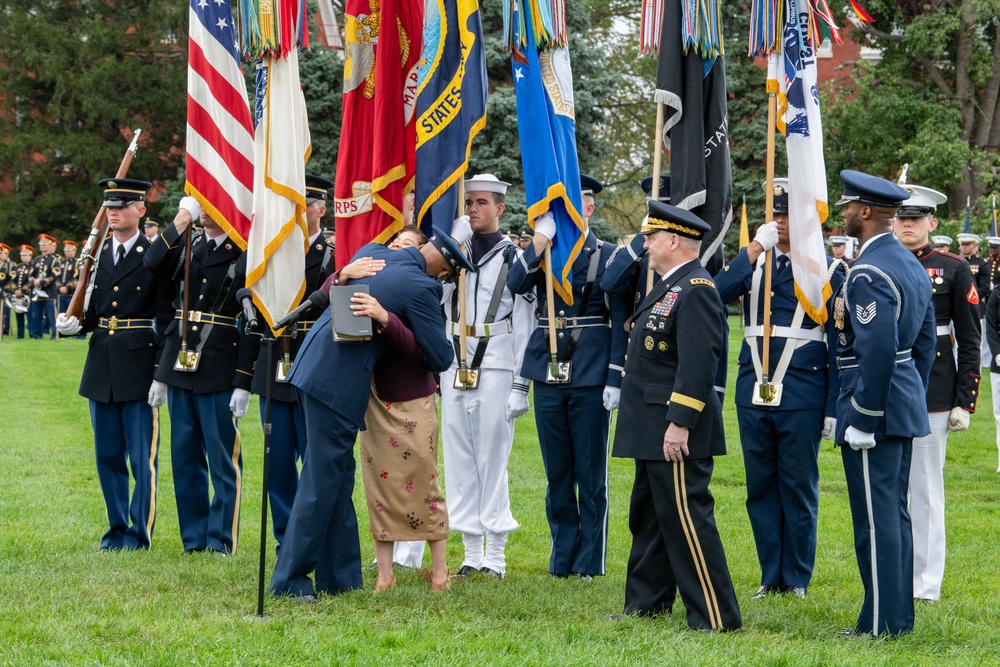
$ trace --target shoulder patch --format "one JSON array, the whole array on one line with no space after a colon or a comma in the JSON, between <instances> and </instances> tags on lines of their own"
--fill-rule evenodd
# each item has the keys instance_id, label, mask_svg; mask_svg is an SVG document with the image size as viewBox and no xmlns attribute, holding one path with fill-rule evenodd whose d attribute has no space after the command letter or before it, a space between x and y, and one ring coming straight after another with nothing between
<instances>
[{"instance_id":1,"label":"shoulder patch","mask_svg":"<svg viewBox=\"0 0 1000 667\"><path fill-rule=\"evenodd\" d=\"M711 287L712 289L716 289L716 285L712 280L705 278L698 277L696 278L690 278L690 285L705 285Z\"/></svg>"}]
</instances>

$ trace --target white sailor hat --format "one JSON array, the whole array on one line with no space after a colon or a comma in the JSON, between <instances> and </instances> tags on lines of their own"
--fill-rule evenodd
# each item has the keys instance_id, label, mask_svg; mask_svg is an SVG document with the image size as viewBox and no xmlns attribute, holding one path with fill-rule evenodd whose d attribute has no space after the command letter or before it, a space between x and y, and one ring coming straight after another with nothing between
<instances>
[{"instance_id":1,"label":"white sailor hat","mask_svg":"<svg viewBox=\"0 0 1000 667\"><path fill-rule=\"evenodd\" d=\"M957 239L960 244L974 243L979 244L982 238L975 234L969 233L962 233L957 235Z\"/></svg>"},{"instance_id":2,"label":"white sailor hat","mask_svg":"<svg viewBox=\"0 0 1000 667\"><path fill-rule=\"evenodd\" d=\"M464 180L464 187L466 192L473 191L486 191L505 195L510 183L501 181L495 176L491 174L478 174L472 178Z\"/></svg>"},{"instance_id":3,"label":"white sailor hat","mask_svg":"<svg viewBox=\"0 0 1000 667\"><path fill-rule=\"evenodd\" d=\"M830 244L831 246L844 245L848 245L849 237L841 235L835 235L829 237Z\"/></svg>"},{"instance_id":4,"label":"white sailor hat","mask_svg":"<svg viewBox=\"0 0 1000 667\"><path fill-rule=\"evenodd\" d=\"M943 235L937 235L932 238L933 242L935 246L950 246L953 241L951 237Z\"/></svg>"},{"instance_id":5,"label":"white sailor hat","mask_svg":"<svg viewBox=\"0 0 1000 667\"><path fill-rule=\"evenodd\" d=\"M986 238L986 240L989 246L994 247L1000 247L1000 236L990 236Z\"/></svg>"},{"instance_id":6,"label":"white sailor hat","mask_svg":"<svg viewBox=\"0 0 1000 667\"><path fill-rule=\"evenodd\" d=\"M906 200L897 213L895 217L922 217L934 214L936 207L947 202L947 196L938 191L925 187L907 184L902 187L910 194L910 198Z\"/></svg>"}]
</instances>

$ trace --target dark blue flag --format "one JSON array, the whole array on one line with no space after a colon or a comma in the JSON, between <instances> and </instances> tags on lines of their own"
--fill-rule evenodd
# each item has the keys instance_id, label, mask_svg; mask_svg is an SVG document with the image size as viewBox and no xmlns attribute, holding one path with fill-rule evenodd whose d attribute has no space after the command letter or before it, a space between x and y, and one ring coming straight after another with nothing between
<instances>
[{"instance_id":1,"label":"dark blue flag","mask_svg":"<svg viewBox=\"0 0 1000 667\"><path fill-rule=\"evenodd\" d=\"M466 172L473 139L486 124L487 79L480 13L477 0L440 0L435 3L427 3L424 21L423 48L418 75L417 102L417 132L414 223L431 237L431 223L448 231L459 210L457 183Z\"/></svg>"}]
</instances>

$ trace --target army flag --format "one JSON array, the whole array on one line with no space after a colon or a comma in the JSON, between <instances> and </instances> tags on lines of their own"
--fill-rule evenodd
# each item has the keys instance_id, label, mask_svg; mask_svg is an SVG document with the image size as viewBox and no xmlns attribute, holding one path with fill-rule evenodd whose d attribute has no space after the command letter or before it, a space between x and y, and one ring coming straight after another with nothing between
<instances>
[{"instance_id":1,"label":"army flag","mask_svg":"<svg viewBox=\"0 0 1000 667\"><path fill-rule=\"evenodd\" d=\"M246 86L241 67L233 16L229 0L189 0L189 54L188 58L185 192L198 200L202 207L238 246L245 249L251 222L254 170L253 166L254 136Z\"/></svg>"},{"instance_id":2,"label":"army flag","mask_svg":"<svg viewBox=\"0 0 1000 667\"><path fill-rule=\"evenodd\" d=\"M258 66L256 84L253 218L247 251L247 286L252 290L255 303L270 327L301 301L305 290L305 257L308 235L305 213L305 165L311 151L307 114L300 82L296 49L292 48L284 57L265 56Z\"/></svg>"},{"instance_id":3,"label":"army flag","mask_svg":"<svg viewBox=\"0 0 1000 667\"><path fill-rule=\"evenodd\" d=\"M810 8L805 0L787 0L785 5L781 52L769 56L769 89L777 92L777 128L785 135L788 164L789 240L796 295L807 316L821 324L825 323L827 315L825 304L832 292L829 282L822 226L828 216L828 205L820 107L817 85L816 54L809 28L811 24Z\"/></svg>"},{"instance_id":4,"label":"army flag","mask_svg":"<svg viewBox=\"0 0 1000 667\"><path fill-rule=\"evenodd\" d=\"M415 222L429 237L431 223L448 231L462 204L458 200L458 182L467 170L472 141L486 123L487 81L485 54L478 0L436 0L425 5L422 63L418 71L416 137Z\"/></svg>"},{"instance_id":5,"label":"army flag","mask_svg":"<svg viewBox=\"0 0 1000 667\"><path fill-rule=\"evenodd\" d=\"M584 244L580 175L575 138L575 112L569 47L557 45L540 51L536 44L536 31L540 28L534 23L540 15L534 4L539 0L529 0L532 11L526 11L518 18L516 10L513 24L518 26L512 60L519 136L529 224L533 227L536 219L546 212L552 212L557 230L551 249L554 290L568 304L573 304L572 281L572 266Z\"/></svg>"},{"instance_id":6,"label":"army flag","mask_svg":"<svg viewBox=\"0 0 1000 667\"><path fill-rule=\"evenodd\" d=\"M369 242L383 243L403 227L402 207L404 195L413 188L416 136L414 118L416 104L417 70L422 40L423 3L410 0L347 0L345 8L345 48L343 114L334 192L337 242L336 264L343 267L358 249Z\"/></svg>"},{"instance_id":7,"label":"army flag","mask_svg":"<svg viewBox=\"0 0 1000 667\"><path fill-rule=\"evenodd\" d=\"M732 181L729 146L725 63L720 53L717 29L706 29L702 37L690 28L700 24L696 17L685 15L693 5L681 0L665 0L658 58L655 101L664 104L663 140L670 153L671 203L697 215L711 227L702 244L702 262L713 272L721 268L723 238L732 221Z\"/></svg>"}]
</instances>

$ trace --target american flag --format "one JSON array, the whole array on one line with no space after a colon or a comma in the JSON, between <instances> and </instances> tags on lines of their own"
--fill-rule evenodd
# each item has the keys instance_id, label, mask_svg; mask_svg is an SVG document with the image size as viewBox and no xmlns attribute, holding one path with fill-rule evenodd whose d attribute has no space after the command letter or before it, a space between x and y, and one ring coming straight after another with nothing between
<instances>
[{"instance_id":1,"label":"american flag","mask_svg":"<svg viewBox=\"0 0 1000 667\"><path fill-rule=\"evenodd\" d=\"M254 142L253 129L245 81L242 72L235 28L229 0L190 0L189 25L189 41L186 179L185 191L198 199L205 211L225 230L232 240L245 249L251 222L254 171L253 166Z\"/></svg>"}]
</instances>

